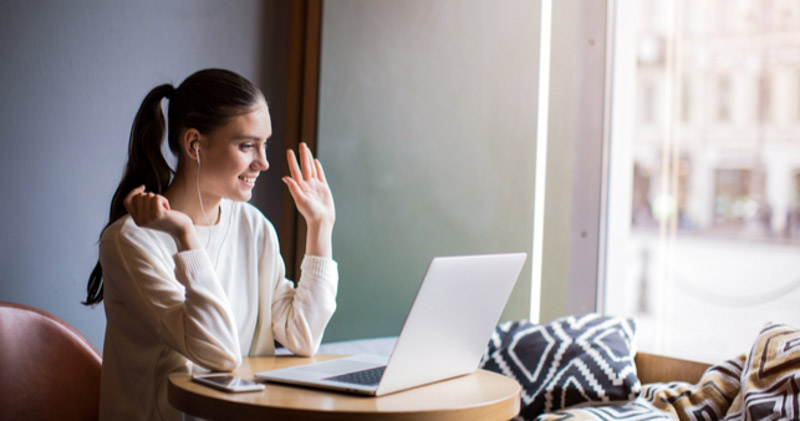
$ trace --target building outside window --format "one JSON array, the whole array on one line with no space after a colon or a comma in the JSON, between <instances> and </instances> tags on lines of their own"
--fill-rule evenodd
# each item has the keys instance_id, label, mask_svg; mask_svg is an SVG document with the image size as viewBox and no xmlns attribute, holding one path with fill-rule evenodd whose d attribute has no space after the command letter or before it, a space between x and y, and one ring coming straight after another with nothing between
<instances>
[{"instance_id":1,"label":"building outside window","mask_svg":"<svg viewBox=\"0 0 800 421\"><path fill-rule=\"evenodd\" d=\"M639 344L641 349L711 362L746 352L760 327L770 320L800 326L800 173L800 63L800 2L783 0L622 0L617 2L615 48L630 49L629 63L614 63L615 69L633 68L634 78L612 77L616 92L644 89L623 97L645 102L637 104L621 104L612 96L612 112L630 112L629 118L613 118L633 127L613 132L631 135L611 137L611 165L626 165L630 176L610 180L609 236L625 240L609 242L604 309L607 313L633 315L639 323ZM614 157L630 157L625 163Z\"/></svg>"}]
</instances>

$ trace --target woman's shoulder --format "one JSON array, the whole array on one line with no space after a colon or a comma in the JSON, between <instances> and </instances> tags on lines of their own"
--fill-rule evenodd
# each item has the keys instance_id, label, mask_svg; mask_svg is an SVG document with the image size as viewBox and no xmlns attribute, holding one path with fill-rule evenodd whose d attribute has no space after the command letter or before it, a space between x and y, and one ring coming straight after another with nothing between
<instances>
[{"instance_id":1,"label":"woman's shoulder","mask_svg":"<svg viewBox=\"0 0 800 421\"><path fill-rule=\"evenodd\" d=\"M166 240L171 240L169 234L154 230L138 226L130 215L125 215L114 222L105 229L102 234L100 240L100 247L101 251L112 244L123 244L147 249L170 243Z\"/></svg>"},{"instance_id":2,"label":"woman's shoulder","mask_svg":"<svg viewBox=\"0 0 800 421\"><path fill-rule=\"evenodd\" d=\"M123 238L133 238L137 236L137 229L142 230L133 221L130 215L125 215L114 222L104 229L100 239L101 243L110 241L114 241Z\"/></svg>"}]
</instances>

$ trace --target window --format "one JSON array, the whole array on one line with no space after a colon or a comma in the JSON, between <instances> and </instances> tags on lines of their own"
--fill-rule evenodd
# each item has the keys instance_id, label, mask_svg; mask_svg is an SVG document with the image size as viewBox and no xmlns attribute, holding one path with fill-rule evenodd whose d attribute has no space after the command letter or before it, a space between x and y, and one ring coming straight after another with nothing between
<instances>
[{"instance_id":1,"label":"window","mask_svg":"<svg viewBox=\"0 0 800 421\"><path fill-rule=\"evenodd\" d=\"M715 171L714 186L714 228L719 229L728 228L740 230L747 221L753 218L758 210L758 206L752 198L751 192L753 175L750 169L718 169Z\"/></svg>"},{"instance_id":2,"label":"window","mask_svg":"<svg viewBox=\"0 0 800 421\"><path fill-rule=\"evenodd\" d=\"M690 83L688 79L682 79L680 100L681 98L681 122L684 124L689 124L691 121L692 99L693 101L692 89Z\"/></svg>"},{"instance_id":3,"label":"window","mask_svg":"<svg viewBox=\"0 0 800 421\"><path fill-rule=\"evenodd\" d=\"M650 80L642 82L642 105L641 120L643 124L650 125L655 124L656 106L655 86Z\"/></svg>"},{"instance_id":4,"label":"window","mask_svg":"<svg viewBox=\"0 0 800 421\"><path fill-rule=\"evenodd\" d=\"M759 122L764 123L770 120L772 112L771 106L772 90L772 81L768 74L762 73L757 81L759 82L758 91L757 112Z\"/></svg>"},{"instance_id":5,"label":"window","mask_svg":"<svg viewBox=\"0 0 800 421\"><path fill-rule=\"evenodd\" d=\"M795 71L795 79L796 87L795 91L794 100L796 115L796 119L800 122L800 69Z\"/></svg>"},{"instance_id":6,"label":"window","mask_svg":"<svg viewBox=\"0 0 800 421\"><path fill-rule=\"evenodd\" d=\"M619 0L615 2L612 88L610 101L609 172L605 252L605 269L600 283L606 288L599 303L606 313L632 315L639 323L639 349L712 362L747 351L759 328L770 319L800 326L800 314L796 310L800 295L800 133L774 126L783 106L791 108L800 99L800 71L795 78L797 89L781 89L780 69L800 69L800 23L795 5L777 1L659 0ZM663 57L658 60L641 61L641 42L652 44L654 39L663 44ZM633 106L629 98L649 98L658 91L656 105ZM635 19L637 11L653 10L650 19ZM648 121L658 121L660 125L643 127ZM639 54L624 50L637 47Z\"/></svg>"},{"instance_id":7,"label":"window","mask_svg":"<svg viewBox=\"0 0 800 421\"><path fill-rule=\"evenodd\" d=\"M717 90L716 95L717 109L716 118L721 123L729 122L731 117L731 112L730 108L732 99L731 94L730 78L726 75L720 75L717 80Z\"/></svg>"}]
</instances>

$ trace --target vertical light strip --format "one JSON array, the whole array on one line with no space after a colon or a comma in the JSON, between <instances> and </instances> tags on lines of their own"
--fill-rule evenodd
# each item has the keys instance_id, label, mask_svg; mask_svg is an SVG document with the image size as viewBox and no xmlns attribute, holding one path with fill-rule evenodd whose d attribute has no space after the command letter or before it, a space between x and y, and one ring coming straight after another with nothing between
<instances>
[{"instance_id":1,"label":"vertical light strip","mask_svg":"<svg viewBox=\"0 0 800 421\"><path fill-rule=\"evenodd\" d=\"M669 223L668 216L672 208L670 204L670 178L671 135L671 113L673 112L671 96L673 92L670 85L674 43L674 38L670 32L673 28L669 24L669 28L665 28L665 49L664 60L665 78L664 95L662 102L666 116L663 121L656 120L657 124L664 125L661 141L661 161L659 191L661 211L658 217L659 225L657 275L655 281L655 296L659 298L655 302L655 316L656 320L655 337L655 350L659 353L666 353L665 346L665 336L668 334L665 329L666 318L665 314L666 308L666 287L669 277L669 252L671 248L669 242ZM664 17L668 23L674 23L670 17ZM669 6L665 6L665 10L673 11ZM664 210L668 205L669 211Z\"/></svg>"},{"instance_id":2,"label":"vertical light strip","mask_svg":"<svg viewBox=\"0 0 800 421\"><path fill-rule=\"evenodd\" d=\"M676 0L672 6L666 9L669 13L666 17L666 36L664 65L666 79L665 94L663 103L666 116L662 122L665 126L662 145L661 182L661 195L668 199L664 205L669 207L667 215L662 215L659 230L659 273L656 294L658 298L656 309L656 351L667 354L671 353L671 324L673 313L674 262L677 230L677 216L679 192L677 167L678 163L678 151L677 147L680 92L680 37L682 13L680 0Z\"/></svg>"},{"instance_id":3,"label":"vertical light strip","mask_svg":"<svg viewBox=\"0 0 800 421\"><path fill-rule=\"evenodd\" d=\"M671 161L670 176L671 195L673 199L671 203L667 261L668 265L665 279L664 310L664 351L673 354L672 344L673 322L675 309L674 293L675 289L675 275L674 271L677 245L679 207L681 194L680 178L680 158L682 129L681 112L683 76L683 19L685 15L682 0L675 0L674 6L672 44L673 42L671 68L667 68L667 73L672 80L671 87L671 111L668 122L669 128L670 157Z\"/></svg>"},{"instance_id":4,"label":"vertical light strip","mask_svg":"<svg viewBox=\"0 0 800 421\"><path fill-rule=\"evenodd\" d=\"M602 159L601 169L600 220L598 231L598 257L595 311L599 313L605 313L605 300L607 272L609 214L610 191L611 139L613 103L613 90L616 41L616 0L606 0L605 44L604 48L605 62L603 102Z\"/></svg>"},{"instance_id":5,"label":"vertical light strip","mask_svg":"<svg viewBox=\"0 0 800 421\"><path fill-rule=\"evenodd\" d=\"M537 127L534 193L533 231L531 283L530 308L530 320L535 323L539 322L541 303L541 287L543 247L543 232L545 205L545 197L548 131L549 106L550 54L551 40L552 0L541 0L539 60L538 94L537 111Z\"/></svg>"}]
</instances>

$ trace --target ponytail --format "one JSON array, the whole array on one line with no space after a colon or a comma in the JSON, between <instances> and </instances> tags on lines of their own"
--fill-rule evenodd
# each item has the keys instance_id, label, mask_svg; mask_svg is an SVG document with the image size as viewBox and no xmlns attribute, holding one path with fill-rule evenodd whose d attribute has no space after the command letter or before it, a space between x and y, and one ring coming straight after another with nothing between
<instances>
[{"instance_id":1,"label":"ponytail","mask_svg":"<svg viewBox=\"0 0 800 421\"><path fill-rule=\"evenodd\" d=\"M161 152L161 148L167 129L165 117L161 105L162 98L170 98L176 89L170 84L164 84L153 89L144 99L135 117L129 141L128 162L122 179L113 196L110 209L109 220L103 231L127 213L124 204L124 199L129 192L139 186L144 185L147 192L163 193L169 185L173 171L169 166ZM97 305L103 298L102 268L99 259L91 274L87 286L87 300L81 303L85 305Z\"/></svg>"},{"instance_id":2,"label":"ponytail","mask_svg":"<svg viewBox=\"0 0 800 421\"><path fill-rule=\"evenodd\" d=\"M134 120L129 141L128 162L122 179L114 194L110 209L109 220L103 231L116 221L126 215L124 200L128 192L144 184L146 191L161 194L169 187L174 171L170 168L161 152L162 144L167 134L169 149L181 159L180 133L187 128L193 128L204 134L223 126L234 116L244 114L260 101L264 101L264 96L256 86L242 76L224 69L207 69L196 72L185 80L177 89L169 84L160 85L150 91L143 101ZM87 286L87 299L82 304L91 306L100 303L103 298L102 267L98 261L89 278ZM165 98L169 98L168 125L160 102Z\"/></svg>"}]
</instances>

